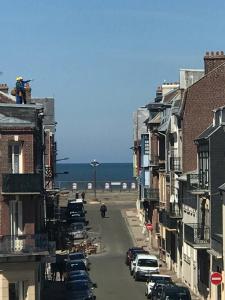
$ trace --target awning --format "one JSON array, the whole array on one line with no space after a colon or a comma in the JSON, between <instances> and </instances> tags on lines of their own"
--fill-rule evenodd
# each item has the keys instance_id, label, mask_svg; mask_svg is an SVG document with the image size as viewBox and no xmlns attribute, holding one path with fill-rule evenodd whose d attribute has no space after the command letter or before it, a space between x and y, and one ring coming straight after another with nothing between
<instances>
[{"instance_id":1,"label":"awning","mask_svg":"<svg viewBox=\"0 0 225 300\"><path fill-rule=\"evenodd\" d=\"M211 250L207 250L208 253L213 256L217 259L222 259L222 254L218 252L213 249L209 249Z\"/></svg>"}]
</instances>

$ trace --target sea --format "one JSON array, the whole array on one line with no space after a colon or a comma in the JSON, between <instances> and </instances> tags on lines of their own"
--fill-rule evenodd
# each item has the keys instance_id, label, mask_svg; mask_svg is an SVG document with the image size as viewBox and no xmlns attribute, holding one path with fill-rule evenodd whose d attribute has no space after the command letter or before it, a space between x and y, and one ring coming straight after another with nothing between
<instances>
[{"instance_id":1,"label":"sea","mask_svg":"<svg viewBox=\"0 0 225 300\"><path fill-rule=\"evenodd\" d=\"M55 186L61 188L67 188L71 189L74 183L77 185L77 189L87 189L88 184L94 184L94 168L88 163L61 163L57 164L56 171L56 175ZM135 177L133 177L133 163L102 163L96 167L96 188L104 188L105 184L108 183L111 185L111 183L115 186L120 184L126 184L129 188L133 182L134 184L136 181ZM69 174L63 174L66 172Z\"/></svg>"}]
</instances>

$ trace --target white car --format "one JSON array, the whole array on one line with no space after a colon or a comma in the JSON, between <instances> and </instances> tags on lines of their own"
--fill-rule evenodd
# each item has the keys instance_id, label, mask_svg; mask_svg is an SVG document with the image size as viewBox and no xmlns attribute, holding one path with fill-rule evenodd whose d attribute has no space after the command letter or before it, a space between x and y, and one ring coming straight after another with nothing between
<instances>
[{"instance_id":1,"label":"white car","mask_svg":"<svg viewBox=\"0 0 225 300\"><path fill-rule=\"evenodd\" d=\"M165 284L172 284L173 282L171 276L167 275L157 274L151 274L147 280L146 285L146 289L145 294L148 299L151 299L152 290L154 286L156 283Z\"/></svg>"},{"instance_id":2,"label":"white car","mask_svg":"<svg viewBox=\"0 0 225 300\"><path fill-rule=\"evenodd\" d=\"M157 273L155 274L159 273L159 264L158 259L155 255L145 254L138 254L135 259L132 263L131 269L131 273L132 273L134 278L136 281L140 279L146 279L148 278L150 274Z\"/></svg>"},{"instance_id":3,"label":"white car","mask_svg":"<svg viewBox=\"0 0 225 300\"><path fill-rule=\"evenodd\" d=\"M74 239L86 239L88 236L86 228L85 228L83 223L71 223L69 227L67 233L68 231L68 235L72 237Z\"/></svg>"}]
</instances>

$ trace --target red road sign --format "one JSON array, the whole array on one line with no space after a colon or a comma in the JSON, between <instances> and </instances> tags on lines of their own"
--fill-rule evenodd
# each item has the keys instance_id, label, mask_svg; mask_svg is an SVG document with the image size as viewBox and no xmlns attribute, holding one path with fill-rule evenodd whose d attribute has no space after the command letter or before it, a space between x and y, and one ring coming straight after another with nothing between
<instances>
[{"instance_id":1,"label":"red road sign","mask_svg":"<svg viewBox=\"0 0 225 300\"><path fill-rule=\"evenodd\" d=\"M147 230L152 231L153 229L153 225L150 223L146 223L146 226Z\"/></svg>"},{"instance_id":2,"label":"red road sign","mask_svg":"<svg viewBox=\"0 0 225 300\"><path fill-rule=\"evenodd\" d=\"M221 284L222 280L222 277L221 273L215 272L211 274L211 283L215 285L217 285Z\"/></svg>"}]
</instances>

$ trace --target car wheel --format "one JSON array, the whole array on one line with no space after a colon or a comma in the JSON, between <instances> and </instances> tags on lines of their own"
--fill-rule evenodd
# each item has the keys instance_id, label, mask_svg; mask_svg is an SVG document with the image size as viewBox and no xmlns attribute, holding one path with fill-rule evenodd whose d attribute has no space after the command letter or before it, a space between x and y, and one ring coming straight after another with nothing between
<instances>
[{"instance_id":1,"label":"car wheel","mask_svg":"<svg viewBox=\"0 0 225 300\"><path fill-rule=\"evenodd\" d=\"M139 279L138 275L136 273L134 277L135 281L138 281Z\"/></svg>"}]
</instances>

